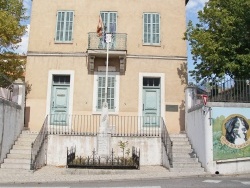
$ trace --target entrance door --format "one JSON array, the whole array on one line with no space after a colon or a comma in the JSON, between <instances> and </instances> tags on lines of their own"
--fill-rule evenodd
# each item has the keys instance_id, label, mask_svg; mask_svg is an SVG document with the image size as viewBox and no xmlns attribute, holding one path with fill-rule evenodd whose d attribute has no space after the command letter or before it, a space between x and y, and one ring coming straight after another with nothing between
<instances>
[{"instance_id":1,"label":"entrance door","mask_svg":"<svg viewBox=\"0 0 250 188\"><path fill-rule=\"evenodd\" d=\"M144 82L143 85L143 115L144 117L143 126L147 126L145 127L151 126L156 127L154 126L159 126L160 110L160 85L159 78L143 78ZM148 84L145 84L145 80L146 82Z\"/></svg>"},{"instance_id":2,"label":"entrance door","mask_svg":"<svg viewBox=\"0 0 250 188\"><path fill-rule=\"evenodd\" d=\"M51 124L56 125L67 125L68 123L68 111L69 93L69 85L64 82L62 84L62 79L58 79L60 80L57 82L54 75L53 82L52 90L51 103ZM61 76L62 78L66 76Z\"/></svg>"}]
</instances>

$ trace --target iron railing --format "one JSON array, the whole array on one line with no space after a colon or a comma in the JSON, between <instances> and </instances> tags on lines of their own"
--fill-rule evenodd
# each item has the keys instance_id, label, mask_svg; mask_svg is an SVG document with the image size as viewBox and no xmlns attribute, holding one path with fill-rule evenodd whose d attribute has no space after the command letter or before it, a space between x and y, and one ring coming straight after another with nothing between
<instances>
[{"instance_id":1,"label":"iron railing","mask_svg":"<svg viewBox=\"0 0 250 188\"><path fill-rule=\"evenodd\" d=\"M130 156L116 156L112 148L111 154L110 156L106 156L104 157L98 156L95 150L92 151L92 155L90 156L84 156L76 157L76 149L77 148L73 147L69 149L67 149L67 167L70 168L78 168L99 169L139 169L140 167L140 149L138 149L134 147L132 147L132 155Z\"/></svg>"},{"instance_id":2,"label":"iron railing","mask_svg":"<svg viewBox=\"0 0 250 188\"><path fill-rule=\"evenodd\" d=\"M127 34L123 33L112 33L112 37L111 42L109 45L109 49L112 50L126 50L127 48ZM107 45L105 41L105 35L98 37L96 32L91 32L89 33L88 34L88 49L91 50L103 49L107 49Z\"/></svg>"},{"instance_id":3,"label":"iron railing","mask_svg":"<svg viewBox=\"0 0 250 188\"><path fill-rule=\"evenodd\" d=\"M236 102L249 103L250 101L250 79L241 80L231 79L227 79L223 80L214 82L205 82L201 85L197 86L203 90L204 94L208 94L208 101L213 102Z\"/></svg>"},{"instance_id":4,"label":"iron railing","mask_svg":"<svg viewBox=\"0 0 250 188\"><path fill-rule=\"evenodd\" d=\"M35 140L31 145L31 165L30 169L33 170L35 170L45 165L45 155L43 147L44 147L45 140L47 139L48 133L48 116L47 116L40 131Z\"/></svg>"},{"instance_id":5,"label":"iron railing","mask_svg":"<svg viewBox=\"0 0 250 188\"><path fill-rule=\"evenodd\" d=\"M170 166L171 167L173 167L173 162L172 147L173 144L171 140L164 121L162 118L162 124L163 124L162 128L161 139L166 152L166 154L168 158Z\"/></svg>"},{"instance_id":6,"label":"iron railing","mask_svg":"<svg viewBox=\"0 0 250 188\"><path fill-rule=\"evenodd\" d=\"M160 137L161 135L162 122L162 118L157 116L125 116L109 115L109 131L112 136L143 136ZM95 135L99 132L100 120L100 115L78 115L56 114L52 114L48 116L49 123L48 130L48 134L55 134L76 135Z\"/></svg>"}]
</instances>

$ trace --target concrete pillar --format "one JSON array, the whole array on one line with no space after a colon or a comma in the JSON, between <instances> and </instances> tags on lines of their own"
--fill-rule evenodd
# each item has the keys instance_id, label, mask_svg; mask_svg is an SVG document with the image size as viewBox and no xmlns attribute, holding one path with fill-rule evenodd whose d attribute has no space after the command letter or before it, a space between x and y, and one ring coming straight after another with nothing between
<instances>
[{"instance_id":1,"label":"concrete pillar","mask_svg":"<svg viewBox=\"0 0 250 188\"><path fill-rule=\"evenodd\" d=\"M196 95L197 91L195 86L187 86L185 92L185 102L186 106L185 104L186 111L195 105L196 99Z\"/></svg>"}]
</instances>

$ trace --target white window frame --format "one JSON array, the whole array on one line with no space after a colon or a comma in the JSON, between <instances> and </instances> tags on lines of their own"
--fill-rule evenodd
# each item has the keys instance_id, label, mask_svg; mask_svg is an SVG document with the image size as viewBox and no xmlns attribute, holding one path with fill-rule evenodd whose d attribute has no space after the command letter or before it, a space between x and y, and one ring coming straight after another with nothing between
<instances>
[{"instance_id":1,"label":"white window frame","mask_svg":"<svg viewBox=\"0 0 250 188\"><path fill-rule=\"evenodd\" d=\"M73 34L74 18L74 11L57 11L56 27L55 38L55 42L64 43L71 43L73 40ZM63 29L59 28L59 24L58 22L63 20L59 20L59 15L62 13L64 13L64 19L62 23L63 23ZM73 15L70 16L72 16L72 20L66 20L67 15L68 13ZM68 30L68 36L70 32L71 34L71 38L67 40L64 38L66 38L66 34ZM71 26L71 29L66 30L67 24L68 21L68 26ZM62 39L60 36L62 32Z\"/></svg>"},{"instance_id":2,"label":"white window frame","mask_svg":"<svg viewBox=\"0 0 250 188\"><path fill-rule=\"evenodd\" d=\"M158 13L145 13L147 12L143 13L143 44L146 45L160 45L160 40L161 42L160 38L160 14ZM158 25L158 31L159 31L157 34L156 30L153 34L153 28L154 24ZM153 23L153 16L157 16L159 17L158 22L159 20L158 24L157 22ZM145 30L147 30L147 33L149 29L151 31L148 33L149 37L146 41L145 38L146 40L145 34ZM150 22L145 23L145 16L149 16L148 15L150 16ZM154 35L158 35L158 40L159 40L158 42L154 41L153 40ZM148 26L148 28L145 28L146 23Z\"/></svg>"},{"instance_id":3,"label":"white window frame","mask_svg":"<svg viewBox=\"0 0 250 188\"><path fill-rule=\"evenodd\" d=\"M120 82L120 76L119 72L110 72L109 71L108 76L114 76L115 78L115 95L114 106L115 106L114 110L109 110L109 113L112 114L118 114L119 110L119 100ZM98 80L99 76L104 76L106 75L105 72L95 72L94 75L94 80L93 97L93 105L92 110L93 108L93 114L101 114L101 109L97 109L98 93Z\"/></svg>"}]
</instances>

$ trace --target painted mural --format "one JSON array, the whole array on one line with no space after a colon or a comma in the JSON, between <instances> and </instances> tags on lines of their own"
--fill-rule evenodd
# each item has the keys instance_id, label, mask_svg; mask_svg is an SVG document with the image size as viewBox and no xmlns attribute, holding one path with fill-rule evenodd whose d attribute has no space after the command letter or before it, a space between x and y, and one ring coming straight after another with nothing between
<instances>
[{"instance_id":1,"label":"painted mural","mask_svg":"<svg viewBox=\"0 0 250 188\"><path fill-rule=\"evenodd\" d=\"M221 160L240 158L250 157L250 109L248 108L216 107L212 108L213 132L213 153L214 161Z\"/></svg>"}]
</instances>

